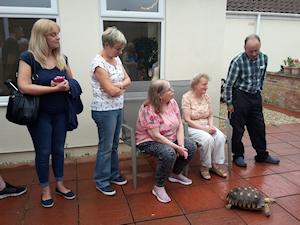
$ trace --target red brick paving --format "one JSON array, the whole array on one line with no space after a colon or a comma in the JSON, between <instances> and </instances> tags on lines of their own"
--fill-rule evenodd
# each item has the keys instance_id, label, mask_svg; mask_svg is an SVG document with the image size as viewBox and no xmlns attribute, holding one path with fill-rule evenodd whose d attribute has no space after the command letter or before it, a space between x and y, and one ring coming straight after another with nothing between
<instances>
[{"instance_id":1,"label":"red brick paving","mask_svg":"<svg viewBox=\"0 0 300 225\"><path fill-rule=\"evenodd\" d=\"M156 161L149 157L139 157L138 162L138 188L134 190L131 183L131 162L129 158L121 159L120 164L121 171L129 181L127 185L120 187L114 185L117 191L116 196L110 197L105 196L95 189L95 184L93 180L94 158L67 160L65 168L65 175L66 185L76 192L77 196L76 200L66 200L52 193L55 204L53 208L47 209L42 208L40 204L40 190L33 166L23 165L12 168L4 168L0 170L2 176L9 182L20 185L27 184L28 192L22 196L0 200L0 225L8 225L12 224L23 225L96 225L101 224L106 225L122 224L155 225L161 224L168 225L185 225L189 224L214 225L232 224L237 225L259 225L263 224L282 225L300 224L300 124L267 127L268 149L272 155L279 156L282 162L278 165L256 164L253 159L254 152L248 137L244 138L246 147L246 160L249 166L245 169L233 166L230 176L225 179L212 175L212 180L208 181L203 180L199 174L199 157L194 158L189 174L194 183L188 187L179 184L167 183L166 188L172 199L171 203L167 204L159 203L151 193L155 171L154 166ZM260 211L250 211L235 209L229 210L224 207L226 203L226 196L229 190L237 186L252 186L256 187L268 196L275 198L276 202L271 205L272 215L268 218ZM51 189L56 188L52 182ZM50 179L53 183L53 175Z\"/></svg>"}]
</instances>

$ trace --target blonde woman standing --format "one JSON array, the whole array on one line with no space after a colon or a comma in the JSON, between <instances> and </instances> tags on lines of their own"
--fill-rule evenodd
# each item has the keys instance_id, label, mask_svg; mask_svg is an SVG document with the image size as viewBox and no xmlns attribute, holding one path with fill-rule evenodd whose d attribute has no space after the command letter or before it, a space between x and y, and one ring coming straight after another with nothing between
<instances>
[{"instance_id":1,"label":"blonde woman standing","mask_svg":"<svg viewBox=\"0 0 300 225\"><path fill-rule=\"evenodd\" d=\"M213 126L213 114L211 105L211 101L210 97L206 93L208 87L208 83L209 77L205 74L199 74L194 77L191 83L191 90L184 94L182 98L182 104L183 116L184 120L188 123L188 133L190 138L200 145L201 159L201 168L200 173L203 178L207 180L211 179L209 171L210 170L214 172L218 175L222 177L226 177L227 173L222 166L224 163L225 158L224 154L225 136L220 130Z\"/></svg>"},{"instance_id":2,"label":"blonde woman standing","mask_svg":"<svg viewBox=\"0 0 300 225\"><path fill-rule=\"evenodd\" d=\"M67 61L67 58L62 55L60 48L60 26L51 20L45 19L40 19L34 23L31 34L28 51L23 52L20 56L19 68L18 85L21 92L27 94L40 96L40 107L38 119L34 124L27 126L32 139L35 150L35 164L40 184L42 188L41 202L42 206L48 208L54 205L49 184L49 159L51 154L53 172L56 180L56 194L60 195L67 199L74 199L75 195L71 190L65 187L63 182L64 168L64 148L67 129L67 107L66 97L70 89L68 79L72 79L72 73ZM34 83L32 81L32 71L36 71ZM60 76L61 81L57 82L55 79L56 76Z\"/></svg>"}]
</instances>

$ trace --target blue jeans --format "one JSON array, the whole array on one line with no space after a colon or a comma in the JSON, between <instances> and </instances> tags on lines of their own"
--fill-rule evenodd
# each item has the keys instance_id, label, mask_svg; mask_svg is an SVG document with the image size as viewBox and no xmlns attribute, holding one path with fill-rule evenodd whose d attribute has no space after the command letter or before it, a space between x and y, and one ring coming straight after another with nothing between
<instances>
[{"instance_id":1,"label":"blue jeans","mask_svg":"<svg viewBox=\"0 0 300 225\"><path fill-rule=\"evenodd\" d=\"M49 159L51 154L53 173L57 182L63 180L64 166L64 146L66 137L67 129L67 116L66 112L54 114L49 114L44 112L40 112L37 121L33 125L27 126L32 139L35 150L35 165L40 184L43 187L49 186Z\"/></svg>"},{"instance_id":2,"label":"blue jeans","mask_svg":"<svg viewBox=\"0 0 300 225\"><path fill-rule=\"evenodd\" d=\"M186 160L181 156L177 156L176 151L170 145L157 142L153 141L149 141L142 143L137 146L141 151L154 156L158 158L158 165L157 165L155 181L156 181L156 186L163 187L169 176L172 171L175 174L180 174L184 168L191 160L193 156L197 149L196 143L188 138L184 138L184 145L188 152L188 156Z\"/></svg>"},{"instance_id":3,"label":"blue jeans","mask_svg":"<svg viewBox=\"0 0 300 225\"><path fill-rule=\"evenodd\" d=\"M94 177L97 186L101 188L106 187L110 185L110 181L118 178L119 174L119 166L118 153L119 137L122 120L122 108L117 110L103 111L92 111L92 117L97 125L99 142L98 147Z\"/></svg>"}]
</instances>

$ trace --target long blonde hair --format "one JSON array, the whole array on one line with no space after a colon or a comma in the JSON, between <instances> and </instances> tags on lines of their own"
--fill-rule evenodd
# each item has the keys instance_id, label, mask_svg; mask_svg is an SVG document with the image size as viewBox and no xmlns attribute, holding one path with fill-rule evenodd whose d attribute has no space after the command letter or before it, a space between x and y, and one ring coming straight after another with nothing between
<instances>
[{"instance_id":1,"label":"long blonde hair","mask_svg":"<svg viewBox=\"0 0 300 225\"><path fill-rule=\"evenodd\" d=\"M151 82L149 87L148 90L148 97L144 104L147 105L151 104L153 107L156 113L160 113L162 108L162 105L160 97L163 92L168 88L165 80L155 80Z\"/></svg>"},{"instance_id":2,"label":"long blonde hair","mask_svg":"<svg viewBox=\"0 0 300 225\"><path fill-rule=\"evenodd\" d=\"M38 19L34 24L31 31L31 37L30 37L28 50L32 52L35 58L42 66L42 67L46 67L46 59L49 54L49 50L48 45L46 39L46 34L50 32L54 29L57 28L60 32L60 28L58 24L51 20L47 19ZM51 51L56 59L57 65L55 66L61 70L63 70L66 66L66 61L64 57L61 52L61 48L59 47Z\"/></svg>"}]
</instances>

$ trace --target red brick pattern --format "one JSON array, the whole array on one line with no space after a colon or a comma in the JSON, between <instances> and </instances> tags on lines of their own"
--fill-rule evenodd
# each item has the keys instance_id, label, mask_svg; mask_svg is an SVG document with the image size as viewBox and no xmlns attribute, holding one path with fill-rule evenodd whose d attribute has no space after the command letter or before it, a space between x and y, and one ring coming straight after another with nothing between
<instances>
[{"instance_id":1,"label":"red brick pattern","mask_svg":"<svg viewBox=\"0 0 300 225\"><path fill-rule=\"evenodd\" d=\"M272 104L276 106L294 111L300 113L300 77L293 77L279 74L275 73L268 73L264 82L263 92L263 96L264 102Z\"/></svg>"},{"instance_id":2,"label":"red brick pattern","mask_svg":"<svg viewBox=\"0 0 300 225\"><path fill-rule=\"evenodd\" d=\"M194 159L188 175L193 181L192 186L184 186L177 183L167 182L166 188L172 200L168 205L158 202L151 192L154 182L156 161L152 157L144 156L138 157L138 185L136 190L132 187L131 164L130 158L121 158L120 163L121 173L128 179L129 183L122 187L113 185L117 192L116 196L105 196L96 190L93 178L93 172L95 164L95 157L90 157L89 160L81 159L66 160L65 167L65 184L77 194L76 200L67 200L53 193L53 197L55 204L53 208L45 209L40 204L41 192L33 165L22 165L11 168L0 168L0 173L7 181L17 185L27 185L28 189L27 193L21 196L8 198L0 200L0 225L16 224L29 225L51 225L55 224L64 225L119 225L123 224L152 225L207 225L211 224L218 225L232 224L239 225L293 225L300 224L300 124L288 124L286 125L267 127L268 150L271 155L279 157L281 161L279 165L259 164L252 160L255 154L247 134L243 139L246 146L246 154L247 168L233 167L229 176L225 179L212 174L212 178L209 182L200 177L199 155ZM272 215L268 218L260 211L249 211L237 209L229 210L225 208L227 193L233 188L238 186L249 186L256 187L266 195L275 198L276 202L271 205ZM51 172L51 190L55 189L55 183Z\"/></svg>"}]
</instances>

